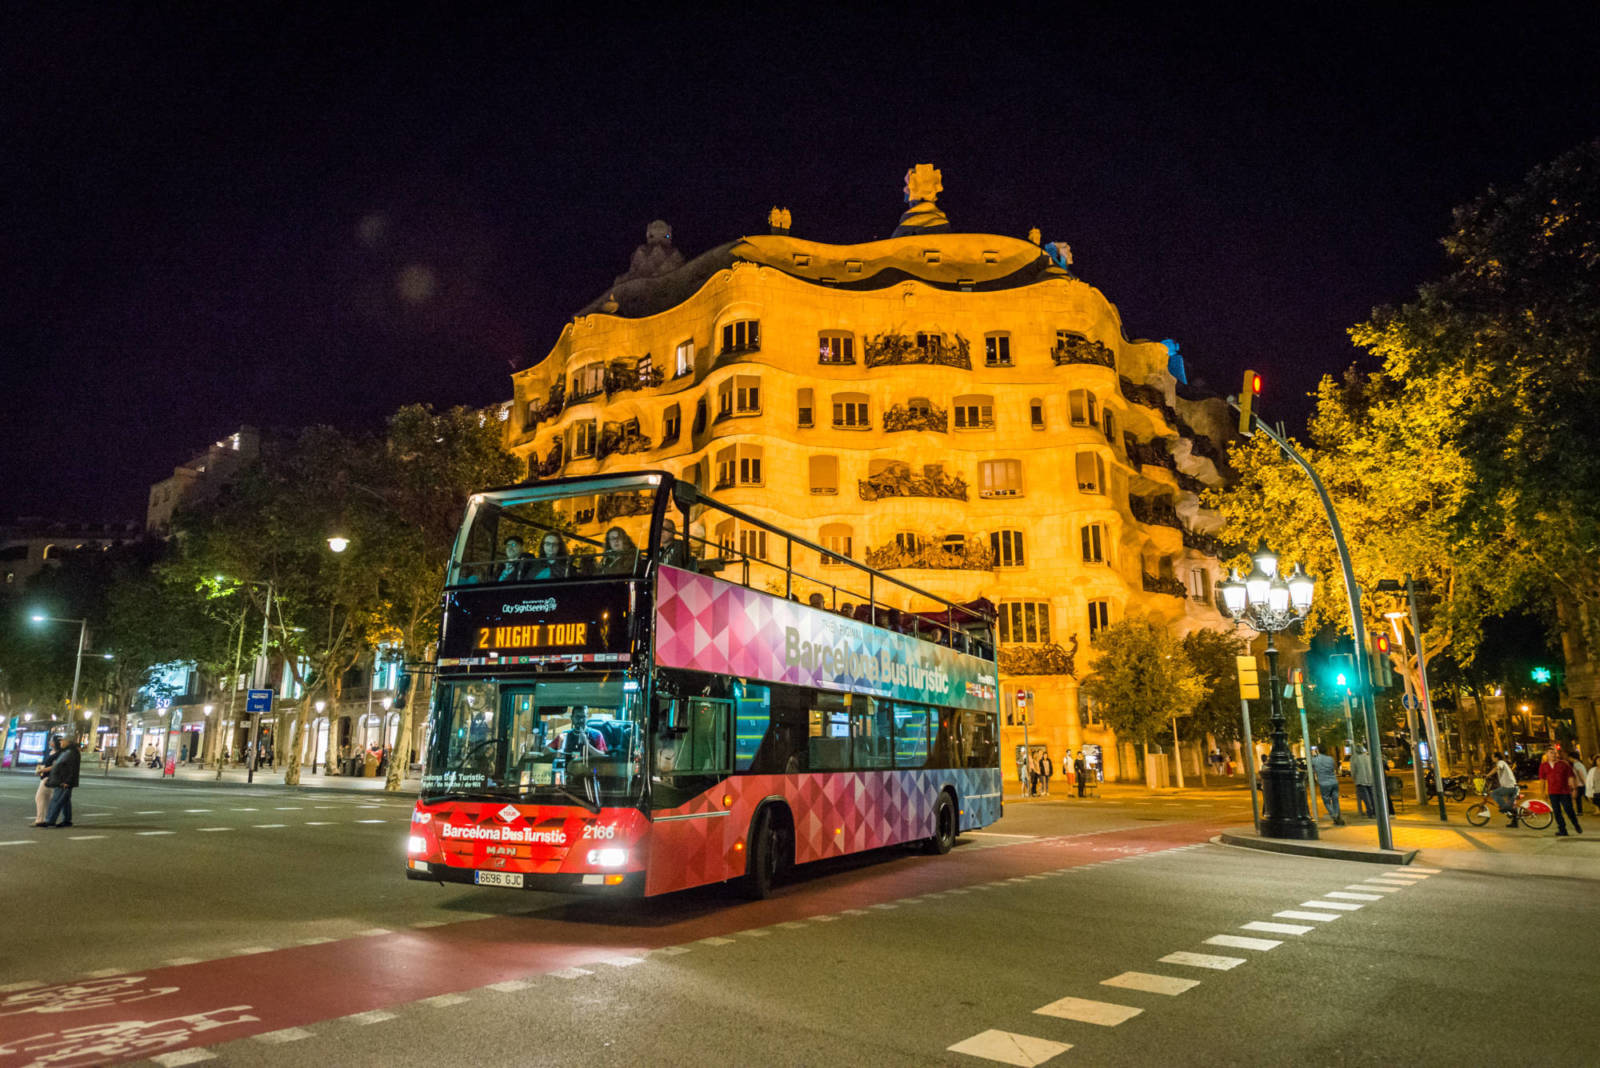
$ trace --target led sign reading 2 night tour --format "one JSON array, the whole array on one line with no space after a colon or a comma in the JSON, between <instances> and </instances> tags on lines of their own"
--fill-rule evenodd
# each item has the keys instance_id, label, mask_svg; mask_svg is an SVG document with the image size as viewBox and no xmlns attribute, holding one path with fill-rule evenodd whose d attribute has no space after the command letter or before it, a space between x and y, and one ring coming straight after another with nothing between
<instances>
[{"instance_id":1,"label":"led sign reading 2 night tour","mask_svg":"<svg viewBox=\"0 0 1600 1068\"><path fill-rule=\"evenodd\" d=\"M588 642L588 623L572 623L533 624L491 627L482 627L477 630L474 648L481 651L582 646Z\"/></svg>"}]
</instances>

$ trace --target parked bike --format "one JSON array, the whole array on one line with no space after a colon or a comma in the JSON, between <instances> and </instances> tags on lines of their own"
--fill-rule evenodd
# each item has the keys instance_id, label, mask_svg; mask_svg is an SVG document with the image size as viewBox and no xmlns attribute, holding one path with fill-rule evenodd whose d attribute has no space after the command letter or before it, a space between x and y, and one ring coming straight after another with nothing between
<instances>
[{"instance_id":1,"label":"parked bike","mask_svg":"<svg viewBox=\"0 0 1600 1068\"><path fill-rule=\"evenodd\" d=\"M1526 797L1519 786L1513 805L1516 820L1534 830L1544 830L1552 824L1553 810L1546 800ZM1486 825L1499 808L1486 792L1479 801L1467 807L1465 814L1469 824L1480 827Z\"/></svg>"},{"instance_id":2,"label":"parked bike","mask_svg":"<svg viewBox=\"0 0 1600 1068\"><path fill-rule=\"evenodd\" d=\"M1466 783L1462 777L1446 775L1444 779L1444 794L1450 801L1457 802L1464 801L1467 795ZM1433 770L1429 769L1425 777L1425 786L1428 797L1431 801L1437 792Z\"/></svg>"}]
</instances>

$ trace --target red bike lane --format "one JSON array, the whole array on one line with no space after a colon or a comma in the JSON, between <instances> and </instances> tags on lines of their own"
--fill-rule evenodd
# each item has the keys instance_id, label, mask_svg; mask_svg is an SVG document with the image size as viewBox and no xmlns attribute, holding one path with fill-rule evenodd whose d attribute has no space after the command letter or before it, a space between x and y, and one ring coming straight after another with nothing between
<instances>
[{"instance_id":1,"label":"red bike lane","mask_svg":"<svg viewBox=\"0 0 1600 1068\"><path fill-rule=\"evenodd\" d=\"M1206 840L1223 826L1209 822L1172 824L1011 841L976 834L947 856L923 858L882 853L800 872L798 881L767 901L735 903L718 891L698 890L645 902L598 902L582 899L532 915L495 917L121 975L39 987L0 996L0 1068L35 1068L111 1064L308 1024L514 980L793 920L1127 855L1148 853Z\"/></svg>"}]
</instances>

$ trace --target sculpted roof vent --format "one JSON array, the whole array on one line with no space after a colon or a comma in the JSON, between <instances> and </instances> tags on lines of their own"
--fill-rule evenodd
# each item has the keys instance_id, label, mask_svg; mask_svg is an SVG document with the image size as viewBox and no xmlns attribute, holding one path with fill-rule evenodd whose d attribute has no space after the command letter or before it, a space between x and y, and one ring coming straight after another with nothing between
<instances>
[{"instance_id":1,"label":"sculpted roof vent","mask_svg":"<svg viewBox=\"0 0 1600 1068\"><path fill-rule=\"evenodd\" d=\"M894 232L895 237L922 234L946 233L951 231L949 220L935 203L937 196L942 190L942 173L931 164L917 164L907 172L905 178L905 199L908 206Z\"/></svg>"},{"instance_id":2,"label":"sculpted roof vent","mask_svg":"<svg viewBox=\"0 0 1600 1068\"><path fill-rule=\"evenodd\" d=\"M665 221L655 220L647 228L645 244L638 246L632 255L629 270L615 280L614 285L637 279L658 277L671 272L682 266L684 262L683 254L673 246L671 228Z\"/></svg>"}]
</instances>

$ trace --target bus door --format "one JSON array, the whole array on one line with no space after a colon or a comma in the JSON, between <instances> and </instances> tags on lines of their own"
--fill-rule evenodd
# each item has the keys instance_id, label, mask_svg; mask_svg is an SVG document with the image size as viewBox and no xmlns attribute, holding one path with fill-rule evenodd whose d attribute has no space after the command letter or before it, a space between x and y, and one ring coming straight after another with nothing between
<instances>
[{"instance_id":1,"label":"bus door","mask_svg":"<svg viewBox=\"0 0 1600 1068\"><path fill-rule=\"evenodd\" d=\"M732 701L699 697L657 700L651 759L652 828L646 893L654 894L720 881L743 874L743 853L734 848L747 830L748 806L725 804L719 787L726 786L730 795L737 793L728 779L732 769Z\"/></svg>"}]
</instances>

